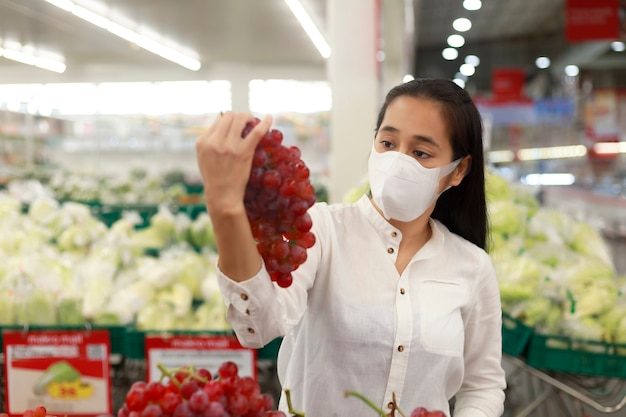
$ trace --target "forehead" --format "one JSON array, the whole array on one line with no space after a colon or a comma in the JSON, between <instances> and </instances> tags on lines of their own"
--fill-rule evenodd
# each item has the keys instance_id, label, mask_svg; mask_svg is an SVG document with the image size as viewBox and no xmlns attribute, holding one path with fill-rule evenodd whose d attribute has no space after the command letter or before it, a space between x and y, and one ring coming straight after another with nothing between
<instances>
[{"instance_id":1,"label":"forehead","mask_svg":"<svg viewBox=\"0 0 626 417\"><path fill-rule=\"evenodd\" d=\"M438 142L449 143L449 130L440 104L432 100L407 96L399 96L390 102L387 108L380 128L390 126L405 134L415 136L427 136Z\"/></svg>"}]
</instances>

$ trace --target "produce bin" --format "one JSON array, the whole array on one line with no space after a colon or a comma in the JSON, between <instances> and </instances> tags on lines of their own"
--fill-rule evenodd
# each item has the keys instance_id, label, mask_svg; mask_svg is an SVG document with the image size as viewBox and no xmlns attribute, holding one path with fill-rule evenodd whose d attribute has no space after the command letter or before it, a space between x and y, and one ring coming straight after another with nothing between
<instances>
[{"instance_id":1,"label":"produce bin","mask_svg":"<svg viewBox=\"0 0 626 417\"><path fill-rule=\"evenodd\" d=\"M512 317L508 314L503 312L502 317L502 352L515 357L523 356L525 354L533 332L533 328L527 326L522 322Z\"/></svg>"},{"instance_id":2,"label":"produce bin","mask_svg":"<svg viewBox=\"0 0 626 417\"><path fill-rule=\"evenodd\" d=\"M543 335L535 333L532 337L529 345L527 361L528 365L538 369L584 375L620 378L626 378L626 356L622 356L619 352L626 352L626 345L613 344L594 341L572 339L564 336Z\"/></svg>"}]
</instances>

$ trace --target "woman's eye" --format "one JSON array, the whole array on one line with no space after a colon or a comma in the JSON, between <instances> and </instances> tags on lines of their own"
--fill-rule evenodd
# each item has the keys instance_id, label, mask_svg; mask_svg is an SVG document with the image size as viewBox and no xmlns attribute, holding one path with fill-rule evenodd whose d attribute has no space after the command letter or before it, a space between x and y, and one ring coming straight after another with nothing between
<instances>
[{"instance_id":1,"label":"woman's eye","mask_svg":"<svg viewBox=\"0 0 626 417\"><path fill-rule=\"evenodd\" d=\"M393 147L392 143L388 141L384 140L382 140L381 143L383 146L383 147L388 149L392 147Z\"/></svg>"},{"instance_id":2,"label":"woman's eye","mask_svg":"<svg viewBox=\"0 0 626 417\"><path fill-rule=\"evenodd\" d=\"M416 150L415 152L414 150L414 155L419 158L429 158L430 156L429 154L422 151Z\"/></svg>"}]
</instances>

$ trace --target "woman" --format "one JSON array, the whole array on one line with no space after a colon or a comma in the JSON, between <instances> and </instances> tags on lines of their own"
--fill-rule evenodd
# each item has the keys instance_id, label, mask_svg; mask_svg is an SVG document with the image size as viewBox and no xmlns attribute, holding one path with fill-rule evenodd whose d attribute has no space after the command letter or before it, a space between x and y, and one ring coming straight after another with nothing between
<instances>
[{"instance_id":1,"label":"woman","mask_svg":"<svg viewBox=\"0 0 626 417\"><path fill-rule=\"evenodd\" d=\"M260 347L279 336L284 336L278 358L278 372L282 387L290 389L294 408L312 416L371 416L373 411L356 399L343 397L346 390L358 391L386 410L395 396L396 404L407 413L419 406L449 414L449 400L455 397L455 417L498 417L503 411L505 380L501 362L501 306L495 273L485 249L487 231L481 117L467 93L449 80L419 79L394 87L388 94L379 114L368 168L372 193L353 204L317 204L309 209L317 242L308 252L308 260L293 273L293 284L285 289L272 284L253 240L242 200L255 146L271 125L271 118L264 118L243 141L240 134L252 115L228 113L215 122L197 142L197 156L205 187L207 209L213 221L217 241L220 286L228 306L228 318L243 346ZM281 398L279 409L286 410L286 399Z\"/></svg>"}]
</instances>

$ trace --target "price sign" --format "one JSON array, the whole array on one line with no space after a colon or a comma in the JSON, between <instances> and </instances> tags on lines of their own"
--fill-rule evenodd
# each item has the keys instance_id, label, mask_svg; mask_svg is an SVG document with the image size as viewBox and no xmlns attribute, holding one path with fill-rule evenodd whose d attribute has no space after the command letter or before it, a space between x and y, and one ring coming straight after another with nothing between
<instances>
[{"instance_id":1,"label":"price sign","mask_svg":"<svg viewBox=\"0 0 626 417\"><path fill-rule=\"evenodd\" d=\"M110 336L107 330L94 330L92 331L4 331L3 336L3 348L5 360L6 407L9 415L22 415L26 409L33 409L39 405L45 406L49 414L91 416L112 414L109 359L110 351Z\"/></svg>"},{"instance_id":2,"label":"price sign","mask_svg":"<svg viewBox=\"0 0 626 417\"><path fill-rule=\"evenodd\" d=\"M145 340L147 367L147 381L158 381L162 374L159 365L167 369L173 369L185 366L193 366L197 368L204 368L210 371L212 375L216 375L219 368L225 361L231 361L237 364L239 371L239 376L250 376L257 379L256 364L256 350L243 348L234 335L184 335L168 336L146 335Z\"/></svg>"}]
</instances>

